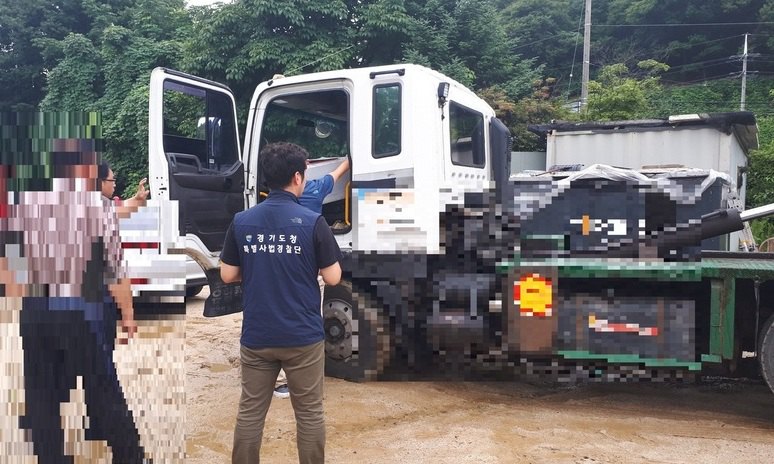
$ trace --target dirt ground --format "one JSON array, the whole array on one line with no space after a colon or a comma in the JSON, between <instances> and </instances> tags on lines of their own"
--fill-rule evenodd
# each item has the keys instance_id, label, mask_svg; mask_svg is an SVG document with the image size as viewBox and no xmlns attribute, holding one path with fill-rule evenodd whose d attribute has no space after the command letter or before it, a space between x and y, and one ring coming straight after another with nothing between
<instances>
[{"instance_id":1,"label":"dirt ground","mask_svg":"<svg viewBox=\"0 0 774 464\"><path fill-rule=\"evenodd\" d=\"M327 463L651 463L770 463L774 454L774 395L758 380L737 381L717 379L699 384L596 384L577 386L549 386L518 382L386 382L354 383L326 378ZM121 382L144 445L155 462L230 463L231 442L240 390L238 352L241 314L206 320L201 316L206 290L201 296L188 301L186 318L141 322L138 336L126 345L117 345L115 358ZM18 427L18 418L24 406L20 338L18 332L18 302L0 302L0 342L0 462L32 464L31 447ZM290 400L274 399L268 416L262 451L263 463L296 463L295 426ZM82 388L72 389L70 401L62 406L63 426L69 439L68 452L76 457L76 463L111 463L105 442L84 441L86 413Z\"/></svg>"},{"instance_id":2,"label":"dirt ground","mask_svg":"<svg viewBox=\"0 0 774 464\"><path fill-rule=\"evenodd\" d=\"M595 384L579 386L548 386L514 382L386 382L354 383L328 378L324 387L327 433L326 459L332 463L639 463L752 463L771 462L774 451L774 395L759 381L716 381L699 384ZM187 463L228 462L239 394L238 341L242 314L211 319L201 317L206 290L187 305L186 348L186 443ZM295 426L290 400L274 399L267 418L262 453L264 463L296 463Z\"/></svg>"}]
</instances>

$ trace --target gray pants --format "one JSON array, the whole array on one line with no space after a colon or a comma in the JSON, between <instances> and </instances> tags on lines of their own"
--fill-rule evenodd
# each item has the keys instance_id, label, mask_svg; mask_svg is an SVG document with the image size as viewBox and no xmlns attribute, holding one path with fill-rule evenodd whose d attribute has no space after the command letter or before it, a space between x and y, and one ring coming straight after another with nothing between
<instances>
[{"instance_id":1,"label":"gray pants","mask_svg":"<svg viewBox=\"0 0 774 464\"><path fill-rule=\"evenodd\" d=\"M324 462L325 430L323 403L324 361L325 357L324 340L315 344L301 347L253 349L242 346L240 350L242 369L242 390L234 435L232 458L233 464L252 464L259 463L259 455L266 415L272 399L275 380L281 367L286 373L291 403L294 410L297 427L297 445L300 464L315 464Z\"/></svg>"},{"instance_id":2,"label":"gray pants","mask_svg":"<svg viewBox=\"0 0 774 464\"><path fill-rule=\"evenodd\" d=\"M275 383L275 388L282 386L287 384L287 379L283 369L281 369ZM320 289L321 299L321 316L322 314L322 304L324 300L324 291L326 285L322 277L318 274L317 278Z\"/></svg>"}]
</instances>

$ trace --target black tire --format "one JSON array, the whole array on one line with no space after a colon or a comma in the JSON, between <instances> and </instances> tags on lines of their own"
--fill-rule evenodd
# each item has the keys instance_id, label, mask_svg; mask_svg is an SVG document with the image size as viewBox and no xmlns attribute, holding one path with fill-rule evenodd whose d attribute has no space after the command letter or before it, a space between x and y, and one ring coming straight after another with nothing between
<instances>
[{"instance_id":1,"label":"black tire","mask_svg":"<svg viewBox=\"0 0 774 464\"><path fill-rule=\"evenodd\" d=\"M326 352L325 374L329 376L354 381L374 380L389 365L392 340L390 336L389 319L382 309L375 306L371 297L364 292L357 292L354 299L351 283L343 281L339 285L326 287L324 296L323 311Z\"/></svg>"},{"instance_id":2,"label":"black tire","mask_svg":"<svg viewBox=\"0 0 774 464\"><path fill-rule=\"evenodd\" d=\"M203 285L198 285L200 286L194 286L186 287L186 297L193 297L199 294L203 289Z\"/></svg>"},{"instance_id":3,"label":"black tire","mask_svg":"<svg viewBox=\"0 0 774 464\"><path fill-rule=\"evenodd\" d=\"M758 350L758 356L762 375L765 381L774 394L774 315L771 315L763 326L760 336L760 344Z\"/></svg>"}]
</instances>

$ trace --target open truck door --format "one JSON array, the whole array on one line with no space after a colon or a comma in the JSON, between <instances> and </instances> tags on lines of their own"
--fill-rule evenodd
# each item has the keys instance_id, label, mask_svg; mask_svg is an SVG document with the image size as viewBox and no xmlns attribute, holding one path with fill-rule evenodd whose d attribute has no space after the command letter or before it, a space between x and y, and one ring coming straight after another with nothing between
<instances>
[{"instance_id":1,"label":"open truck door","mask_svg":"<svg viewBox=\"0 0 774 464\"><path fill-rule=\"evenodd\" d=\"M234 97L230 89L221 84L168 69L156 68L151 75L149 105L149 178L153 197L162 201L176 201L178 206L178 229L162 231L166 243L174 243L180 237L185 244L185 250L168 250L187 254L203 267L210 286L210 296L205 305L205 315L213 316L241 311L241 289L239 284L224 285L219 275L218 259L227 229L235 214L245 208L245 170L241 158Z\"/></svg>"}]
</instances>

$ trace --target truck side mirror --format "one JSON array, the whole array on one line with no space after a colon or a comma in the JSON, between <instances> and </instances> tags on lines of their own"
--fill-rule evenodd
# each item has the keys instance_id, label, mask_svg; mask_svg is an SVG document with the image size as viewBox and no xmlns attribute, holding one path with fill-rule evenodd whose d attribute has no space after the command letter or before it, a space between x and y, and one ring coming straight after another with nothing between
<instances>
[{"instance_id":1,"label":"truck side mirror","mask_svg":"<svg viewBox=\"0 0 774 464\"><path fill-rule=\"evenodd\" d=\"M438 102L439 108L442 108L445 104L447 102L450 85L448 82L440 82L437 90Z\"/></svg>"}]
</instances>

